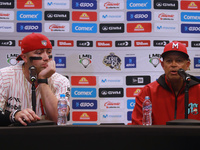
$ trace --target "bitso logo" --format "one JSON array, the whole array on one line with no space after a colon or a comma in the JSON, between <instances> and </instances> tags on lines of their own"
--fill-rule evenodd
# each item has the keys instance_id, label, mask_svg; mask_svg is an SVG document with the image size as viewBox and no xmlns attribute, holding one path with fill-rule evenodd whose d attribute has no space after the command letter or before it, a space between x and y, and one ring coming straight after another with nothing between
<instances>
[{"instance_id":1,"label":"bitso logo","mask_svg":"<svg viewBox=\"0 0 200 150\"><path fill-rule=\"evenodd\" d=\"M149 62L156 68L157 67L159 63L161 63L160 57L161 58L160 54L152 54L150 55L149 53Z\"/></svg>"},{"instance_id":2,"label":"bitso logo","mask_svg":"<svg viewBox=\"0 0 200 150\"><path fill-rule=\"evenodd\" d=\"M93 55L85 54L81 54L83 55L79 55L79 63L80 63L85 67L83 68L87 68L89 65L90 63L91 65L92 60L91 62L92 56Z\"/></svg>"},{"instance_id":3,"label":"bitso logo","mask_svg":"<svg viewBox=\"0 0 200 150\"><path fill-rule=\"evenodd\" d=\"M121 64L121 60L118 56L113 53L110 53L110 55L104 57L103 62L103 64L111 68L112 70L113 68L117 70L121 70L121 66L120 68Z\"/></svg>"}]
</instances>

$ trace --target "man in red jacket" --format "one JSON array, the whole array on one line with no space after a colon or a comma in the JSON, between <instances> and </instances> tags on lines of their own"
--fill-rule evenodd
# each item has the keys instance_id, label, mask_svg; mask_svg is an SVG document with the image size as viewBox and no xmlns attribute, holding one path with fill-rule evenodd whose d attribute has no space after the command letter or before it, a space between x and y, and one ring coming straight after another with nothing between
<instances>
[{"instance_id":1,"label":"man in red jacket","mask_svg":"<svg viewBox=\"0 0 200 150\"><path fill-rule=\"evenodd\" d=\"M152 125L166 125L166 122L176 119L185 119L185 83L183 79L178 73L177 71L180 69L188 70L190 65L189 55L188 55L186 47L182 43L178 42L171 42L165 46L164 50L161 56L164 59L161 63L163 69L165 73L158 78L158 80L146 85L139 94L136 98L136 102L135 107L132 114L132 124L137 125L142 125L142 119L143 115L142 110L142 106L145 96L149 96L152 103ZM188 119L195 119L200 120L199 108L200 100L200 84L192 79L189 83L189 92L188 115Z\"/></svg>"}]
</instances>

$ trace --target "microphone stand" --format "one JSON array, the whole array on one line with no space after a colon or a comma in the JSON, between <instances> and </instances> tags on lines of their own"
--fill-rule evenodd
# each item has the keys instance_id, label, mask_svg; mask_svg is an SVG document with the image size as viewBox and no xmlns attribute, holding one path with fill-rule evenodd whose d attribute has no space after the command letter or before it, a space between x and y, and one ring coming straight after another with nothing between
<instances>
[{"instance_id":1,"label":"microphone stand","mask_svg":"<svg viewBox=\"0 0 200 150\"><path fill-rule=\"evenodd\" d=\"M40 120L38 121L29 123L27 122L26 121L27 125L28 126L34 126L49 125L55 125L56 123L50 120ZM32 93L32 109L36 114L36 94L35 89L36 91L35 84L36 79L31 80L32 82L32 89L31 87ZM14 123L14 126L24 126L22 124L17 122L18 123Z\"/></svg>"},{"instance_id":2,"label":"microphone stand","mask_svg":"<svg viewBox=\"0 0 200 150\"><path fill-rule=\"evenodd\" d=\"M190 80L186 80L185 83L186 81L185 92L185 119L188 119L188 108L189 96L189 92L188 94L189 90L189 84Z\"/></svg>"},{"instance_id":3,"label":"microphone stand","mask_svg":"<svg viewBox=\"0 0 200 150\"><path fill-rule=\"evenodd\" d=\"M36 113L36 97L35 88L36 90L35 85L35 81L33 81L32 84L32 89L31 87L32 91L32 108L35 113Z\"/></svg>"},{"instance_id":4,"label":"microphone stand","mask_svg":"<svg viewBox=\"0 0 200 150\"><path fill-rule=\"evenodd\" d=\"M48 120L40 120L38 121L29 123L27 122L26 121L28 127L29 126L38 126L41 125L39 126L44 125L53 125L57 124L52 121ZM32 108L35 113L36 113L36 95L35 88L36 90L35 85L35 80L32 80Z\"/></svg>"},{"instance_id":5,"label":"microphone stand","mask_svg":"<svg viewBox=\"0 0 200 150\"><path fill-rule=\"evenodd\" d=\"M194 125L192 126L197 125L199 126L200 124L200 120L190 119L188 119L188 111L189 95L189 83L191 80L192 79L199 83L200 83L200 80L195 77L190 75L190 78L185 78L184 80L186 84L185 87L185 119L178 119L166 122L166 125Z\"/></svg>"}]
</instances>

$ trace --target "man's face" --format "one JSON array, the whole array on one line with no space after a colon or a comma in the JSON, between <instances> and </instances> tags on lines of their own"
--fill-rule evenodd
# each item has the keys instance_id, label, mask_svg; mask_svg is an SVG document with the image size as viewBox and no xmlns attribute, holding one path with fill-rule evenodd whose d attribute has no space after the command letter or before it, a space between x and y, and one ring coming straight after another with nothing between
<instances>
[{"instance_id":1,"label":"man's face","mask_svg":"<svg viewBox=\"0 0 200 150\"><path fill-rule=\"evenodd\" d=\"M177 71L181 68L185 70L188 70L190 65L190 61L183 56L184 55L179 52L167 52L169 53L165 55L163 62L161 62L161 64L165 73L166 76L169 81L173 81L173 82L178 80L182 80L182 78L178 73Z\"/></svg>"},{"instance_id":2,"label":"man's face","mask_svg":"<svg viewBox=\"0 0 200 150\"><path fill-rule=\"evenodd\" d=\"M36 68L38 73L42 70L46 68L48 64L47 64L51 59L52 61L52 49L38 49L40 50L35 50L27 53L26 55L26 59L28 66L30 66L34 65Z\"/></svg>"}]
</instances>

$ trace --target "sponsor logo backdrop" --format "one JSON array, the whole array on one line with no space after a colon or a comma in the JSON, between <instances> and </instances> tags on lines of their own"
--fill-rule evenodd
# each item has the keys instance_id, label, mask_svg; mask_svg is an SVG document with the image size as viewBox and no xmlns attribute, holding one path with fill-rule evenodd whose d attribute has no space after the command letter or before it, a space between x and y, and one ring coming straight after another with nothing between
<instances>
[{"instance_id":1,"label":"sponsor logo backdrop","mask_svg":"<svg viewBox=\"0 0 200 150\"><path fill-rule=\"evenodd\" d=\"M71 104L70 119L69 124L95 124L120 123L127 124L131 123L131 114L135 104L135 98L139 93L144 85L154 81L163 73L164 73L160 64L161 60L160 54L167 43L174 41L179 41L183 43L187 46L191 61L191 66L188 72L199 77L200 61L200 1L184 0L116 0L0 0L0 45L1 59L0 68L19 64L15 59L20 53L20 43L23 37L33 32L41 33L47 36L51 40L53 47L53 58L56 63L56 68L58 72L69 78L71 85L71 95L70 100Z\"/></svg>"}]
</instances>

